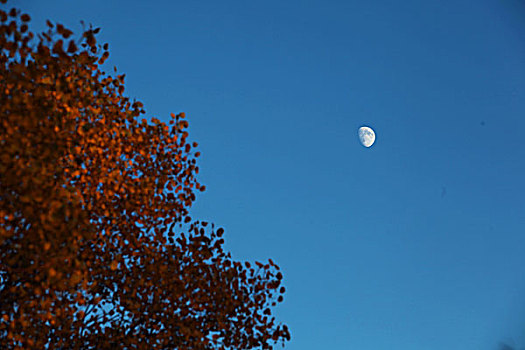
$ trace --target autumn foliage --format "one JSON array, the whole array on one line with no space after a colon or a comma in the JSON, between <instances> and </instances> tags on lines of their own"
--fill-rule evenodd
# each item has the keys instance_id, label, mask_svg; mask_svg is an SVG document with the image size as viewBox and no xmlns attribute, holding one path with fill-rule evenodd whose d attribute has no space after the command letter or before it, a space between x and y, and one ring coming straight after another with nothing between
<instances>
[{"instance_id":1,"label":"autumn foliage","mask_svg":"<svg viewBox=\"0 0 525 350\"><path fill-rule=\"evenodd\" d=\"M197 192L205 189L195 178L198 173L196 143L190 143L184 114L172 115L168 125L154 118L149 121L139 118L144 112L142 104L124 97L124 75L108 76L100 70L108 54L107 45L96 44L97 29L88 28L79 38L62 25L48 22L48 30L35 36L28 28L30 17L12 8L0 12L0 349L13 349L267 349L290 338L287 327L275 321L271 308L283 299L282 274L272 261L252 264L235 261L223 249L223 229L191 218L189 210Z\"/></svg>"}]
</instances>

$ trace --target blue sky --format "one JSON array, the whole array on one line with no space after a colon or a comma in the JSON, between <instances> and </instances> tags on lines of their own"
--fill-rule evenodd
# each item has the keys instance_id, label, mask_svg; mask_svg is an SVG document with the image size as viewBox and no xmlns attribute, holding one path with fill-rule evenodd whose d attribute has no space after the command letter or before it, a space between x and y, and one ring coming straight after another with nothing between
<instances>
[{"instance_id":1,"label":"blue sky","mask_svg":"<svg viewBox=\"0 0 525 350\"><path fill-rule=\"evenodd\" d=\"M99 39L110 44L109 68L116 64L120 73L126 73L127 94L144 102L148 115L167 121L171 112L187 112L192 139L200 143L201 180L208 190L198 197L193 216L212 221L226 229L227 247L238 260L274 260L283 268L287 290L284 303L276 309L279 318L290 326L293 340L285 347L291 350L345 349L472 350L495 349L501 340L525 347L525 2L517 0L395 1L166 1L32 0L18 4L33 17L35 27L42 28L46 18L63 23L80 33L80 19L101 28ZM375 128L377 141L369 150L358 143L357 130L363 124Z\"/></svg>"}]
</instances>

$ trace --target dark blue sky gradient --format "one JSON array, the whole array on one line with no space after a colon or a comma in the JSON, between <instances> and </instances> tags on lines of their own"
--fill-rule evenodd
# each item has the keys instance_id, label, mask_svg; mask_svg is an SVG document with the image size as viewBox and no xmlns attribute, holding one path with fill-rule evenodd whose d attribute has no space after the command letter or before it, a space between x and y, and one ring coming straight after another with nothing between
<instances>
[{"instance_id":1,"label":"dark blue sky gradient","mask_svg":"<svg viewBox=\"0 0 525 350\"><path fill-rule=\"evenodd\" d=\"M428 350L494 350L500 340L512 340L516 345L525 346L525 2L517 0L395 1L164 1L34 0L20 3L41 29L46 18L63 23L80 33L80 19L101 27L100 40L110 44L109 72L114 64L126 77L127 94L144 102L148 115L167 121L170 112L187 112L192 140L199 141L201 178L209 190L199 196L193 212L196 218L210 220L226 228L226 245L237 259L258 260L273 259L283 268L288 293L276 313L293 331L289 350L375 350L379 349ZM368 150L359 144L356 131L362 124L373 126L378 137L375 145Z\"/></svg>"}]
</instances>

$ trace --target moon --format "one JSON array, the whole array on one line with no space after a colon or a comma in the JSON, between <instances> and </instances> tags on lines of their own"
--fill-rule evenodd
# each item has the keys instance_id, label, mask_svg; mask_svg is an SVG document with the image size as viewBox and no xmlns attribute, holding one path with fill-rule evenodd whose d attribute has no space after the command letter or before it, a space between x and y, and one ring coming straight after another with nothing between
<instances>
[{"instance_id":1,"label":"moon","mask_svg":"<svg viewBox=\"0 0 525 350\"><path fill-rule=\"evenodd\" d=\"M367 126L363 126L359 128L358 133L359 139L362 145L368 148L372 146L374 143L376 138L375 133L373 129Z\"/></svg>"}]
</instances>

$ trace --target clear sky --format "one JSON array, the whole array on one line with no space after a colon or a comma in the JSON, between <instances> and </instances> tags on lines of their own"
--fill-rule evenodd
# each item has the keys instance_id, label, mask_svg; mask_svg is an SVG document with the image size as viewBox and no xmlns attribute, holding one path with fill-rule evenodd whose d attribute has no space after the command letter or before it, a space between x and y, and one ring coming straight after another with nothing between
<instances>
[{"instance_id":1,"label":"clear sky","mask_svg":"<svg viewBox=\"0 0 525 350\"><path fill-rule=\"evenodd\" d=\"M215 222L226 229L227 247L238 260L275 260L285 273L286 299L276 310L279 319L288 324L293 335L287 350L375 350L379 349L428 350L495 350L499 341L510 341L521 348L525 344L525 2L519 0L390 1L380 0L354 1L305 0L195 1L30 0L16 3L32 16L34 24L41 29L46 18L66 24L78 34L81 20L102 28L98 38L110 44L109 68L116 64L120 73L126 73L127 94L144 102L148 115L167 121L171 112L187 112L192 139L200 143L201 180L208 187L194 205L194 217ZM375 128L377 142L369 149L358 144L357 129L364 124Z\"/></svg>"}]
</instances>

